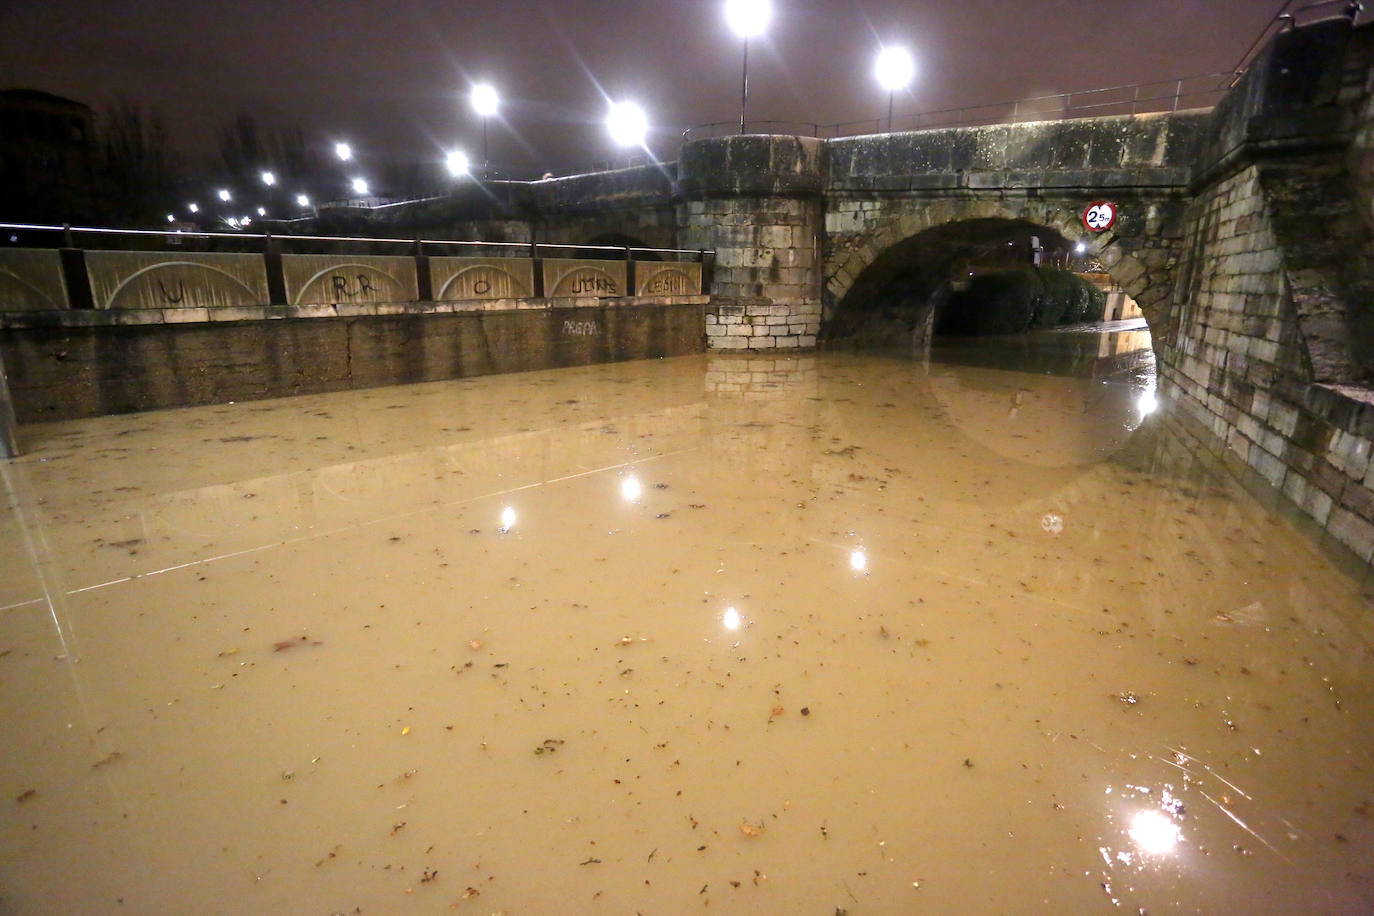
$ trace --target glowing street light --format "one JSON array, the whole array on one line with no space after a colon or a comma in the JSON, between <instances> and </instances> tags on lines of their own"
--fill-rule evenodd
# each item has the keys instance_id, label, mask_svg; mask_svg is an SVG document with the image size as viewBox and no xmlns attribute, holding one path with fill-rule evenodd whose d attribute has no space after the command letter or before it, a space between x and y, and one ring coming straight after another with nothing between
<instances>
[{"instance_id":1,"label":"glowing street light","mask_svg":"<svg viewBox=\"0 0 1374 916\"><path fill-rule=\"evenodd\" d=\"M647 129L647 118L642 108L633 102L611 103L606 119L606 125L613 141L619 146L643 146Z\"/></svg>"},{"instance_id":2,"label":"glowing street light","mask_svg":"<svg viewBox=\"0 0 1374 916\"><path fill-rule=\"evenodd\" d=\"M893 124L893 100L896 91L907 88L914 76L915 66L912 56L905 48L898 46L887 46L880 51L876 60L874 73L879 84L889 92L888 121L888 131L891 132Z\"/></svg>"},{"instance_id":3,"label":"glowing street light","mask_svg":"<svg viewBox=\"0 0 1374 916\"><path fill-rule=\"evenodd\" d=\"M468 173L470 169L470 161L468 156L461 150L454 150L447 153L446 158L446 166L449 172L452 176L457 177Z\"/></svg>"},{"instance_id":4,"label":"glowing street light","mask_svg":"<svg viewBox=\"0 0 1374 916\"><path fill-rule=\"evenodd\" d=\"M260 217L265 217L267 214L265 207L260 206L257 208L257 212Z\"/></svg>"},{"instance_id":5,"label":"glowing street light","mask_svg":"<svg viewBox=\"0 0 1374 916\"><path fill-rule=\"evenodd\" d=\"M188 205L188 209L190 213L194 214L199 212L199 207L197 203L192 202Z\"/></svg>"},{"instance_id":6,"label":"glowing street light","mask_svg":"<svg viewBox=\"0 0 1374 916\"><path fill-rule=\"evenodd\" d=\"M295 200L297 205L302 208L310 206L310 198L305 193L301 193L296 196Z\"/></svg>"},{"instance_id":7,"label":"glowing street light","mask_svg":"<svg viewBox=\"0 0 1374 916\"><path fill-rule=\"evenodd\" d=\"M367 195L369 192L369 186L367 180L361 177L354 177L351 182L351 187L354 192L359 195Z\"/></svg>"},{"instance_id":8,"label":"glowing street light","mask_svg":"<svg viewBox=\"0 0 1374 916\"><path fill-rule=\"evenodd\" d=\"M748 81L747 72L749 39L763 34L771 18L772 10L770 0L726 0L724 13L728 24L738 37L743 38L743 59L741 103L740 135L746 132L746 118L748 94Z\"/></svg>"},{"instance_id":9,"label":"glowing street light","mask_svg":"<svg viewBox=\"0 0 1374 916\"><path fill-rule=\"evenodd\" d=\"M484 173L489 165L488 124L488 119L498 113L500 105L500 98L495 88L488 83L480 83L472 87L470 95L470 104L482 120L483 140L483 165Z\"/></svg>"},{"instance_id":10,"label":"glowing street light","mask_svg":"<svg viewBox=\"0 0 1374 916\"><path fill-rule=\"evenodd\" d=\"M260 176L261 180L263 184L270 187L275 185L277 181L276 177L272 171L263 171Z\"/></svg>"},{"instance_id":11,"label":"glowing street light","mask_svg":"<svg viewBox=\"0 0 1374 916\"><path fill-rule=\"evenodd\" d=\"M353 157L353 153L350 145L345 142L337 142L334 148L335 154L338 159L342 161L350 161Z\"/></svg>"},{"instance_id":12,"label":"glowing street light","mask_svg":"<svg viewBox=\"0 0 1374 916\"><path fill-rule=\"evenodd\" d=\"M166 218L167 218L167 222L171 223L175 223L176 219L175 214L169 213Z\"/></svg>"},{"instance_id":13,"label":"glowing street light","mask_svg":"<svg viewBox=\"0 0 1374 916\"><path fill-rule=\"evenodd\" d=\"M220 189L217 193L218 198L224 202L229 202L232 198L231 192L227 189Z\"/></svg>"}]
</instances>

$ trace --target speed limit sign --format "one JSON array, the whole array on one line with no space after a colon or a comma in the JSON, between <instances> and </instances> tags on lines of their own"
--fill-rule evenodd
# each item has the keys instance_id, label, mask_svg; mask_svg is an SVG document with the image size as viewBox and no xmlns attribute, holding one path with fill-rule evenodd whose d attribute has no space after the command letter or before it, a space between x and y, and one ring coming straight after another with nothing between
<instances>
[{"instance_id":1,"label":"speed limit sign","mask_svg":"<svg viewBox=\"0 0 1374 916\"><path fill-rule=\"evenodd\" d=\"M1082 219L1085 226L1089 231L1099 233L1110 229L1115 223L1117 219L1117 211L1115 205L1106 201L1099 201L1092 204L1083 212Z\"/></svg>"}]
</instances>

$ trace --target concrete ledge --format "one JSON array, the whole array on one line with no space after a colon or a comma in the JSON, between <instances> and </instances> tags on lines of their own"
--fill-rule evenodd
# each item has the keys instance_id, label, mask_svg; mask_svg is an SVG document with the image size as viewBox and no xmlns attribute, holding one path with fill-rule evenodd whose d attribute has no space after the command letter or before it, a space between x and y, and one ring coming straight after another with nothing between
<instances>
[{"instance_id":1,"label":"concrete ledge","mask_svg":"<svg viewBox=\"0 0 1374 916\"><path fill-rule=\"evenodd\" d=\"M418 303L292 308L281 306L186 311L169 319L161 310L9 314L0 325L0 358L8 369L14 410L20 423L248 400L704 352L706 296L617 299L499 300L487 303Z\"/></svg>"},{"instance_id":2,"label":"concrete ledge","mask_svg":"<svg viewBox=\"0 0 1374 916\"><path fill-rule=\"evenodd\" d=\"M270 305L211 308L124 310L61 310L0 312L0 329L17 329L143 326L170 324L250 322L278 319L310 320L385 315L414 315L480 313L578 308L594 309L707 304L710 296L627 297L604 299L586 297L568 298L472 300L439 302L349 303L292 306Z\"/></svg>"}]
</instances>

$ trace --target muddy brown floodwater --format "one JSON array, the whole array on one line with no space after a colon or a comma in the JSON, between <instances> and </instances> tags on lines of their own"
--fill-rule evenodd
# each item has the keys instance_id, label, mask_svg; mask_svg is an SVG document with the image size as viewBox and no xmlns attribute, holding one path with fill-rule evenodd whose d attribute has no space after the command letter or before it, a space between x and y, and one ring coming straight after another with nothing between
<instances>
[{"instance_id":1,"label":"muddy brown floodwater","mask_svg":"<svg viewBox=\"0 0 1374 916\"><path fill-rule=\"evenodd\" d=\"M1071 359L1014 347L1011 372L974 347L952 347L930 364L868 355L702 356L27 426L24 458L2 464L7 503L0 522L0 914L21 914L1092 913L1367 913L1374 909L1374 623L1367 576L1194 450L1165 401L1151 413L1152 372L1143 354L1111 356L1117 338L1069 336Z\"/></svg>"}]
</instances>

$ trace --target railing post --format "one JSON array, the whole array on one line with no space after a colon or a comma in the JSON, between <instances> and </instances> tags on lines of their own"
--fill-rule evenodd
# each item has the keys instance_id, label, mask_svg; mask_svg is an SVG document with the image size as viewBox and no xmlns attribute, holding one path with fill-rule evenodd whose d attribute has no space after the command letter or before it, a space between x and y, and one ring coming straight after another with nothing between
<instances>
[{"instance_id":1,"label":"railing post","mask_svg":"<svg viewBox=\"0 0 1374 916\"><path fill-rule=\"evenodd\" d=\"M532 291L534 298L545 298L546 294L544 286L544 279L541 260L538 253L538 243L532 240L530 245L533 270L533 282L534 288Z\"/></svg>"},{"instance_id":2,"label":"railing post","mask_svg":"<svg viewBox=\"0 0 1374 916\"><path fill-rule=\"evenodd\" d=\"M418 300L422 302L433 301L432 277L429 267L429 257L424 252L422 240L417 235L414 245L414 259L416 263L417 285Z\"/></svg>"},{"instance_id":3,"label":"railing post","mask_svg":"<svg viewBox=\"0 0 1374 916\"><path fill-rule=\"evenodd\" d=\"M1181 101L1183 80L1179 79L1176 83L1176 90L1172 110L1177 113Z\"/></svg>"},{"instance_id":4,"label":"railing post","mask_svg":"<svg viewBox=\"0 0 1374 916\"><path fill-rule=\"evenodd\" d=\"M279 241L268 231L264 244L264 263L267 275L269 303L273 305L287 305L282 256Z\"/></svg>"},{"instance_id":5,"label":"railing post","mask_svg":"<svg viewBox=\"0 0 1374 916\"><path fill-rule=\"evenodd\" d=\"M626 296L633 296L637 294L636 281L636 265L632 254L632 250L628 245L625 249L626 271Z\"/></svg>"},{"instance_id":6,"label":"railing post","mask_svg":"<svg viewBox=\"0 0 1374 916\"><path fill-rule=\"evenodd\" d=\"M16 458L20 455L17 433L17 424L12 401L5 374L3 352L0 352L0 459Z\"/></svg>"}]
</instances>

